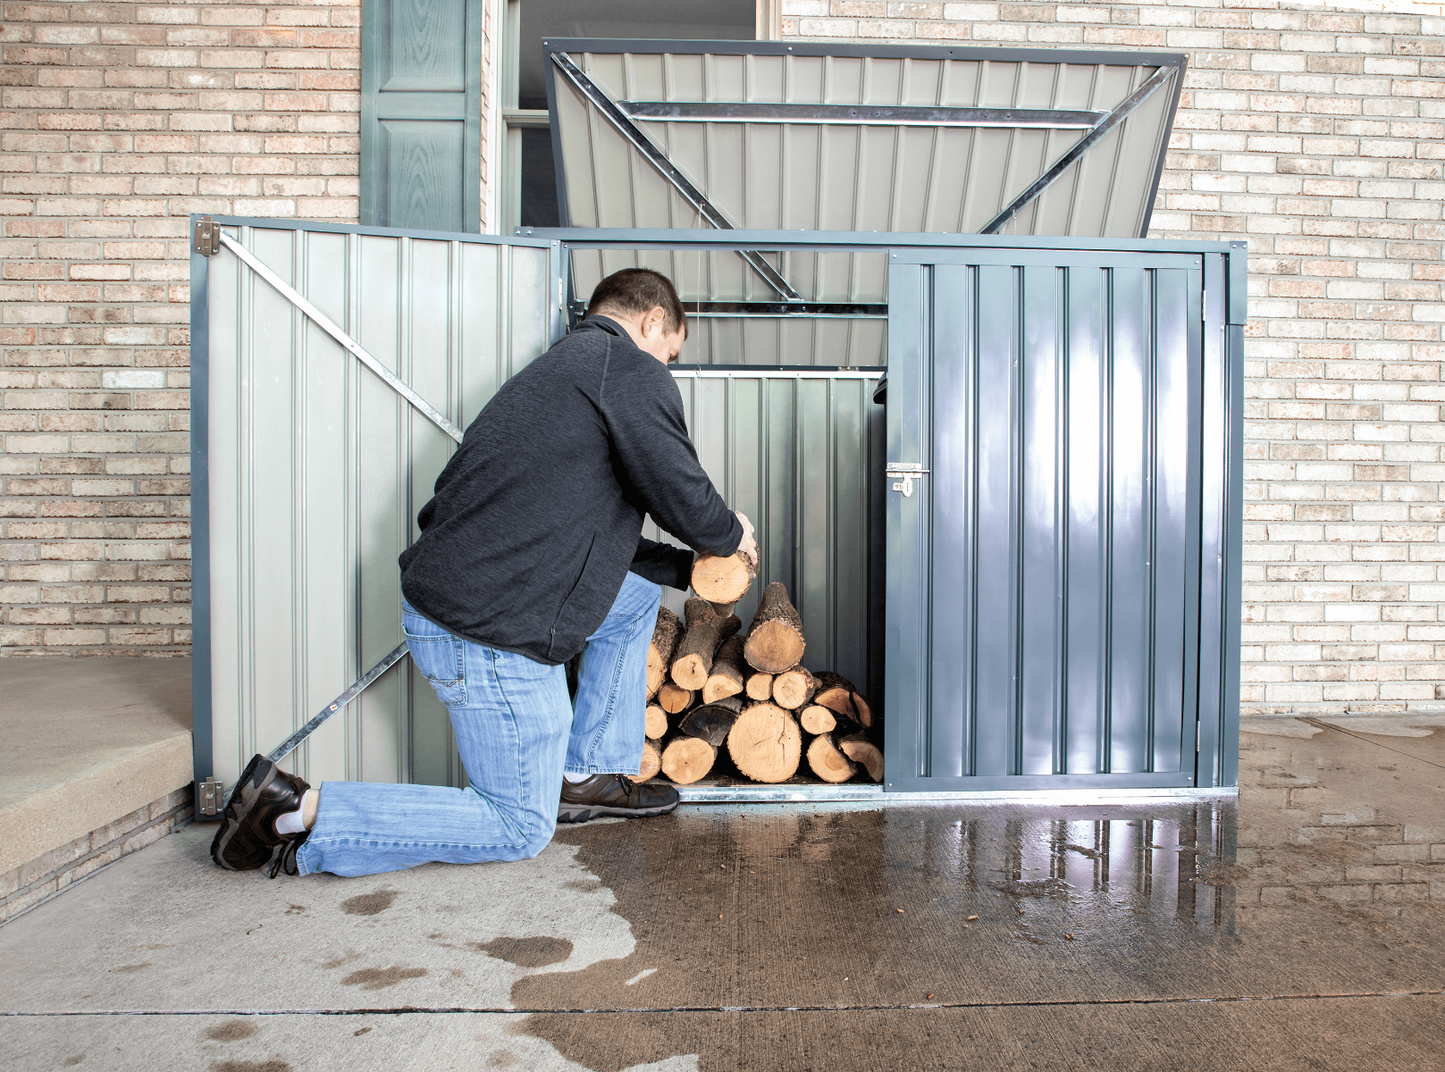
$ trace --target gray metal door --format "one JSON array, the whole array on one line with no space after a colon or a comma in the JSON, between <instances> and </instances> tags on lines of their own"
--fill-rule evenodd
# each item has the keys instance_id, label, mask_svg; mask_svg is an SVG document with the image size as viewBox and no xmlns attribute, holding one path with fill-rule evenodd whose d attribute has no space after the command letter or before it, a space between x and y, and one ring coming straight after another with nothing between
<instances>
[{"instance_id":1,"label":"gray metal door","mask_svg":"<svg viewBox=\"0 0 1445 1072\"><path fill-rule=\"evenodd\" d=\"M1218 465L1204 481L1204 424L1226 420L1213 396L1206 415L1206 384L1223 360L1223 258L1180 253L979 250L936 254L894 253L890 289L886 784L891 791L1194 786L1199 730L1201 629L1220 635L1222 611L1201 622L1201 593L1220 586L1219 568L1201 571L1201 527L1225 492ZM1211 324L1205 325L1205 263L1221 284Z\"/></svg>"},{"instance_id":2,"label":"gray metal door","mask_svg":"<svg viewBox=\"0 0 1445 1072\"><path fill-rule=\"evenodd\" d=\"M401 641L397 555L418 536L415 520L460 432L508 377L547 348L560 331L558 247L546 242L221 217L219 237L192 257L193 487L195 578L195 736L197 781L213 775L229 788L252 753L270 751ZM446 711L405 659L306 741L286 763L314 784L324 779L462 784Z\"/></svg>"}]
</instances>

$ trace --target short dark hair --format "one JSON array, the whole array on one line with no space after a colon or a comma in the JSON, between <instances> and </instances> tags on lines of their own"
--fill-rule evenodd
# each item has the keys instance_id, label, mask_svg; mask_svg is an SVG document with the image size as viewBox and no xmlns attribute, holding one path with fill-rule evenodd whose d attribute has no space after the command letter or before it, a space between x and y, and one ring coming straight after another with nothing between
<instances>
[{"instance_id":1,"label":"short dark hair","mask_svg":"<svg viewBox=\"0 0 1445 1072\"><path fill-rule=\"evenodd\" d=\"M594 288L586 313L587 317L611 311L631 316L643 314L656 307L661 307L666 315L665 325L668 335L681 330L686 333L686 316L680 299L672 282L659 272L644 268L626 268L607 276Z\"/></svg>"}]
</instances>

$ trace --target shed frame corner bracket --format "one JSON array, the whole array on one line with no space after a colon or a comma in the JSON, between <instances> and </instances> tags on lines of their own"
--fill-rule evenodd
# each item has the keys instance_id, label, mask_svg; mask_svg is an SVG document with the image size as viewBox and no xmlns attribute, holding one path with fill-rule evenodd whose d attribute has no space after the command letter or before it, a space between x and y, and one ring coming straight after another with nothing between
<instances>
[{"instance_id":1,"label":"shed frame corner bracket","mask_svg":"<svg viewBox=\"0 0 1445 1072\"><path fill-rule=\"evenodd\" d=\"M733 231L734 226L710 200L685 177L672 162L607 94L602 91L565 53L554 51L549 54L554 65L568 80L647 161L713 228ZM779 272L756 250L737 250L739 254L749 265L785 302L800 302L804 299Z\"/></svg>"},{"instance_id":2,"label":"shed frame corner bracket","mask_svg":"<svg viewBox=\"0 0 1445 1072\"><path fill-rule=\"evenodd\" d=\"M305 724L269 753L266 758L275 764L293 751L317 729L405 656L409 653L407 643L403 641Z\"/></svg>"},{"instance_id":3,"label":"shed frame corner bracket","mask_svg":"<svg viewBox=\"0 0 1445 1072\"><path fill-rule=\"evenodd\" d=\"M197 254L208 257L218 252L220 245L218 236L222 233L219 226L213 221L211 216L205 215L197 221L194 228L193 245L193 251Z\"/></svg>"},{"instance_id":4,"label":"shed frame corner bracket","mask_svg":"<svg viewBox=\"0 0 1445 1072\"><path fill-rule=\"evenodd\" d=\"M210 224L217 241L229 249L296 307L375 373L415 408L430 420L458 444L462 442L463 434L461 430L402 381L319 309L240 243L214 224ZM206 218L197 225L197 252L199 252L200 230Z\"/></svg>"},{"instance_id":5,"label":"shed frame corner bracket","mask_svg":"<svg viewBox=\"0 0 1445 1072\"><path fill-rule=\"evenodd\" d=\"M1024 209L1034 201L1067 170L1171 79L1181 73L1182 68L1174 63L1161 66L1144 83L1119 105L1106 113L1091 129L1046 171L980 230L980 234L996 234Z\"/></svg>"},{"instance_id":6,"label":"shed frame corner bracket","mask_svg":"<svg viewBox=\"0 0 1445 1072\"><path fill-rule=\"evenodd\" d=\"M219 815L224 806L223 799L224 785L213 776L194 782L195 788L194 810L196 818L210 818Z\"/></svg>"}]
</instances>

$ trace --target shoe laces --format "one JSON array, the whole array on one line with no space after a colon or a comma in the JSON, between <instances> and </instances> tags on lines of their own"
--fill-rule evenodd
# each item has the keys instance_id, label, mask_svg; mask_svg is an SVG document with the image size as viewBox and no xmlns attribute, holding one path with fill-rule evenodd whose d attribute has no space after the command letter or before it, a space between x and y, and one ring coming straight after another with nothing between
<instances>
[{"instance_id":1,"label":"shoe laces","mask_svg":"<svg viewBox=\"0 0 1445 1072\"><path fill-rule=\"evenodd\" d=\"M293 876L300 874L296 858L300 846L306 840L305 836L299 836L287 840L273 863L268 877L274 879L280 871Z\"/></svg>"}]
</instances>

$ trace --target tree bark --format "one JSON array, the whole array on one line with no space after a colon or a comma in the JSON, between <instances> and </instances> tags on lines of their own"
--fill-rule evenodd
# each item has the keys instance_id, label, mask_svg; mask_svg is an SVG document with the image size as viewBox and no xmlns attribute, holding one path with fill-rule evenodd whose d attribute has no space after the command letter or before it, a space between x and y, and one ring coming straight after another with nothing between
<instances>
[{"instance_id":1,"label":"tree bark","mask_svg":"<svg viewBox=\"0 0 1445 1072\"><path fill-rule=\"evenodd\" d=\"M675 715L685 710L692 703L694 696L693 692L683 688L673 682L669 681L664 683L657 693L657 704L667 713Z\"/></svg>"},{"instance_id":2,"label":"tree bark","mask_svg":"<svg viewBox=\"0 0 1445 1072\"><path fill-rule=\"evenodd\" d=\"M838 720L834 712L827 708L816 704L809 704L803 708L799 714L799 721L801 729L810 734L820 734L830 732L838 726Z\"/></svg>"},{"instance_id":3,"label":"tree bark","mask_svg":"<svg viewBox=\"0 0 1445 1072\"><path fill-rule=\"evenodd\" d=\"M745 678L743 668L742 649L743 641L741 637L733 636L724 641L715 654L711 671L702 690L702 701L707 704L743 692Z\"/></svg>"},{"instance_id":4,"label":"tree bark","mask_svg":"<svg viewBox=\"0 0 1445 1072\"><path fill-rule=\"evenodd\" d=\"M856 774L858 768L838 747L831 733L824 733L815 737L809 745L807 751L808 764L813 773L826 782L835 784L845 782Z\"/></svg>"},{"instance_id":5,"label":"tree bark","mask_svg":"<svg viewBox=\"0 0 1445 1072\"><path fill-rule=\"evenodd\" d=\"M709 554L702 554L695 560L691 576L692 587L696 595L718 606L734 604L749 590L755 576L740 553L720 558ZM718 611L723 614L730 613L730 606L728 611Z\"/></svg>"},{"instance_id":6,"label":"tree bark","mask_svg":"<svg viewBox=\"0 0 1445 1072\"><path fill-rule=\"evenodd\" d=\"M660 607L652 639L649 646L647 665L647 698L653 698L666 679L668 668L682 632L682 625L676 615L665 607Z\"/></svg>"},{"instance_id":7,"label":"tree bark","mask_svg":"<svg viewBox=\"0 0 1445 1072\"><path fill-rule=\"evenodd\" d=\"M734 696L709 704L701 704L684 713L677 721L677 729L679 733L705 740L716 748L723 744L741 712L742 706L741 698Z\"/></svg>"},{"instance_id":8,"label":"tree bark","mask_svg":"<svg viewBox=\"0 0 1445 1072\"><path fill-rule=\"evenodd\" d=\"M772 688L772 699L778 706L791 710L796 710L804 706L816 691L816 683L812 674L805 668L799 666L775 676Z\"/></svg>"},{"instance_id":9,"label":"tree bark","mask_svg":"<svg viewBox=\"0 0 1445 1072\"><path fill-rule=\"evenodd\" d=\"M764 589L762 600L749 628L744 648L745 660L757 670L775 674L790 670L802 659L805 643L801 618L790 602L784 584L774 581Z\"/></svg>"},{"instance_id":10,"label":"tree bark","mask_svg":"<svg viewBox=\"0 0 1445 1072\"><path fill-rule=\"evenodd\" d=\"M884 775L884 759L882 751L868 741L859 733L841 738L838 742L838 746L844 754L864 768L871 779L876 782L882 782Z\"/></svg>"},{"instance_id":11,"label":"tree bark","mask_svg":"<svg viewBox=\"0 0 1445 1072\"><path fill-rule=\"evenodd\" d=\"M646 740L644 743L639 774L630 777L635 782L645 781L655 776L660 771L661 759L660 742L653 740Z\"/></svg>"},{"instance_id":12,"label":"tree bark","mask_svg":"<svg viewBox=\"0 0 1445 1072\"><path fill-rule=\"evenodd\" d=\"M785 781L796 773L801 755L801 733L791 713L771 703L757 703L743 710L727 738L728 751L740 772L754 781L772 783Z\"/></svg>"},{"instance_id":13,"label":"tree bark","mask_svg":"<svg viewBox=\"0 0 1445 1072\"><path fill-rule=\"evenodd\" d=\"M668 719L667 712L659 704L648 704L646 710L645 723L646 727L645 734L647 738L660 739L665 735L668 727Z\"/></svg>"},{"instance_id":14,"label":"tree bark","mask_svg":"<svg viewBox=\"0 0 1445 1072\"><path fill-rule=\"evenodd\" d=\"M694 691L702 689L706 683L714 660L714 654L722 640L739 631L741 623L735 615L719 616L707 601L699 597L692 597L687 601L685 609L687 628L674 654L670 669L672 680L682 687Z\"/></svg>"},{"instance_id":15,"label":"tree bark","mask_svg":"<svg viewBox=\"0 0 1445 1072\"><path fill-rule=\"evenodd\" d=\"M664 744L660 762L662 774L678 785L692 784L709 774L716 759L717 748L705 740L680 734L674 734Z\"/></svg>"},{"instance_id":16,"label":"tree bark","mask_svg":"<svg viewBox=\"0 0 1445 1072\"><path fill-rule=\"evenodd\" d=\"M750 699L761 702L768 702L771 698L774 675L760 672L753 672L746 677L745 693Z\"/></svg>"}]
</instances>

